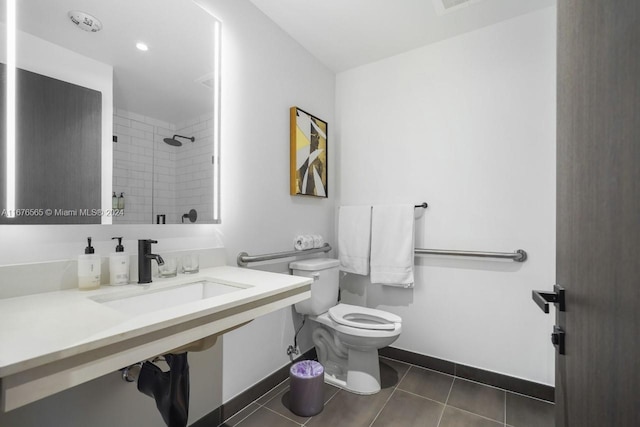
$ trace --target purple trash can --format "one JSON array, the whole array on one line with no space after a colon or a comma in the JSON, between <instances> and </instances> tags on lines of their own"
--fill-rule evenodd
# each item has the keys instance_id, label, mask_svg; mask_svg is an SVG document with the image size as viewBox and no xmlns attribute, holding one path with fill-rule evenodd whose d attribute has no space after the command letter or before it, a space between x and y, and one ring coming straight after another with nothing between
<instances>
[{"instance_id":1,"label":"purple trash can","mask_svg":"<svg viewBox=\"0 0 640 427\"><path fill-rule=\"evenodd\" d=\"M324 368L319 362L312 360L303 360L292 365L290 369L290 410L297 415L305 417L316 415L321 412L324 406Z\"/></svg>"}]
</instances>

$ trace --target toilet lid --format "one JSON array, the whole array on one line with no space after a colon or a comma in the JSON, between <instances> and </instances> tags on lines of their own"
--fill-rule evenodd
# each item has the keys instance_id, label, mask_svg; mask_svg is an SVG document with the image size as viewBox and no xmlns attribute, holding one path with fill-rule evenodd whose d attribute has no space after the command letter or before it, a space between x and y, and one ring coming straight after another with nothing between
<instances>
[{"instance_id":1,"label":"toilet lid","mask_svg":"<svg viewBox=\"0 0 640 427\"><path fill-rule=\"evenodd\" d=\"M338 304L328 310L329 315L332 320L340 324L351 327L363 329L384 330L392 330L396 328L396 323L401 323L401 318L394 314L380 310L364 307L355 306L346 304Z\"/></svg>"}]
</instances>

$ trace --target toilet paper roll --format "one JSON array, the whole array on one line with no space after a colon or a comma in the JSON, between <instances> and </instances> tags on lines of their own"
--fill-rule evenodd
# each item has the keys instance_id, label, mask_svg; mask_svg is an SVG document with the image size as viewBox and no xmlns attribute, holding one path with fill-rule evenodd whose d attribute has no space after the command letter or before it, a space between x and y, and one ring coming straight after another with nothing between
<instances>
[{"instance_id":1,"label":"toilet paper roll","mask_svg":"<svg viewBox=\"0 0 640 427\"><path fill-rule=\"evenodd\" d=\"M294 240L294 246L295 250L305 250L313 248L313 238L308 235L298 235Z\"/></svg>"},{"instance_id":2,"label":"toilet paper roll","mask_svg":"<svg viewBox=\"0 0 640 427\"><path fill-rule=\"evenodd\" d=\"M324 244L324 238L320 235L312 235L313 241L313 248L319 248L323 246Z\"/></svg>"}]
</instances>

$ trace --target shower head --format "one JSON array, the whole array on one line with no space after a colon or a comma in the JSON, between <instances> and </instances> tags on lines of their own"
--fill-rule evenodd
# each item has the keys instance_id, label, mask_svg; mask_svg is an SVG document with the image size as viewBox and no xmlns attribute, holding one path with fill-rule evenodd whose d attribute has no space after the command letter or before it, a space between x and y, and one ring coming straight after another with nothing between
<instances>
[{"instance_id":1,"label":"shower head","mask_svg":"<svg viewBox=\"0 0 640 427\"><path fill-rule=\"evenodd\" d=\"M164 142L169 145L176 146L180 146L183 144L175 138L178 138L176 137L187 139L192 141L190 142L195 142L195 137L189 137L178 135L173 135L173 137L171 138L164 138Z\"/></svg>"},{"instance_id":2,"label":"shower head","mask_svg":"<svg viewBox=\"0 0 640 427\"><path fill-rule=\"evenodd\" d=\"M175 139L175 137L173 138L164 138L164 140L163 140L166 144L174 146L181 146L182 144L181 142Z\"/></svg>"}]
</instances>

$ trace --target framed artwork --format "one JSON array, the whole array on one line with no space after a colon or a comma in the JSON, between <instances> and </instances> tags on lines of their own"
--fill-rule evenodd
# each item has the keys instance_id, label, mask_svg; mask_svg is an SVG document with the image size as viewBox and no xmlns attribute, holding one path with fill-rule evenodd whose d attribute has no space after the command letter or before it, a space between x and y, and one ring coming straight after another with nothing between
<instances>
[{"instance_id":1,"label":"framed artwork","mask_svg":"<svg viewBox=\"0 0 640 427\"><path fill-rule=\"evenodd\" d=\"M327 173L327 132L328 126L326 122L296 107L290 107L290 195L304 195L328 198Z\"/></svg>"}]
</instances>

